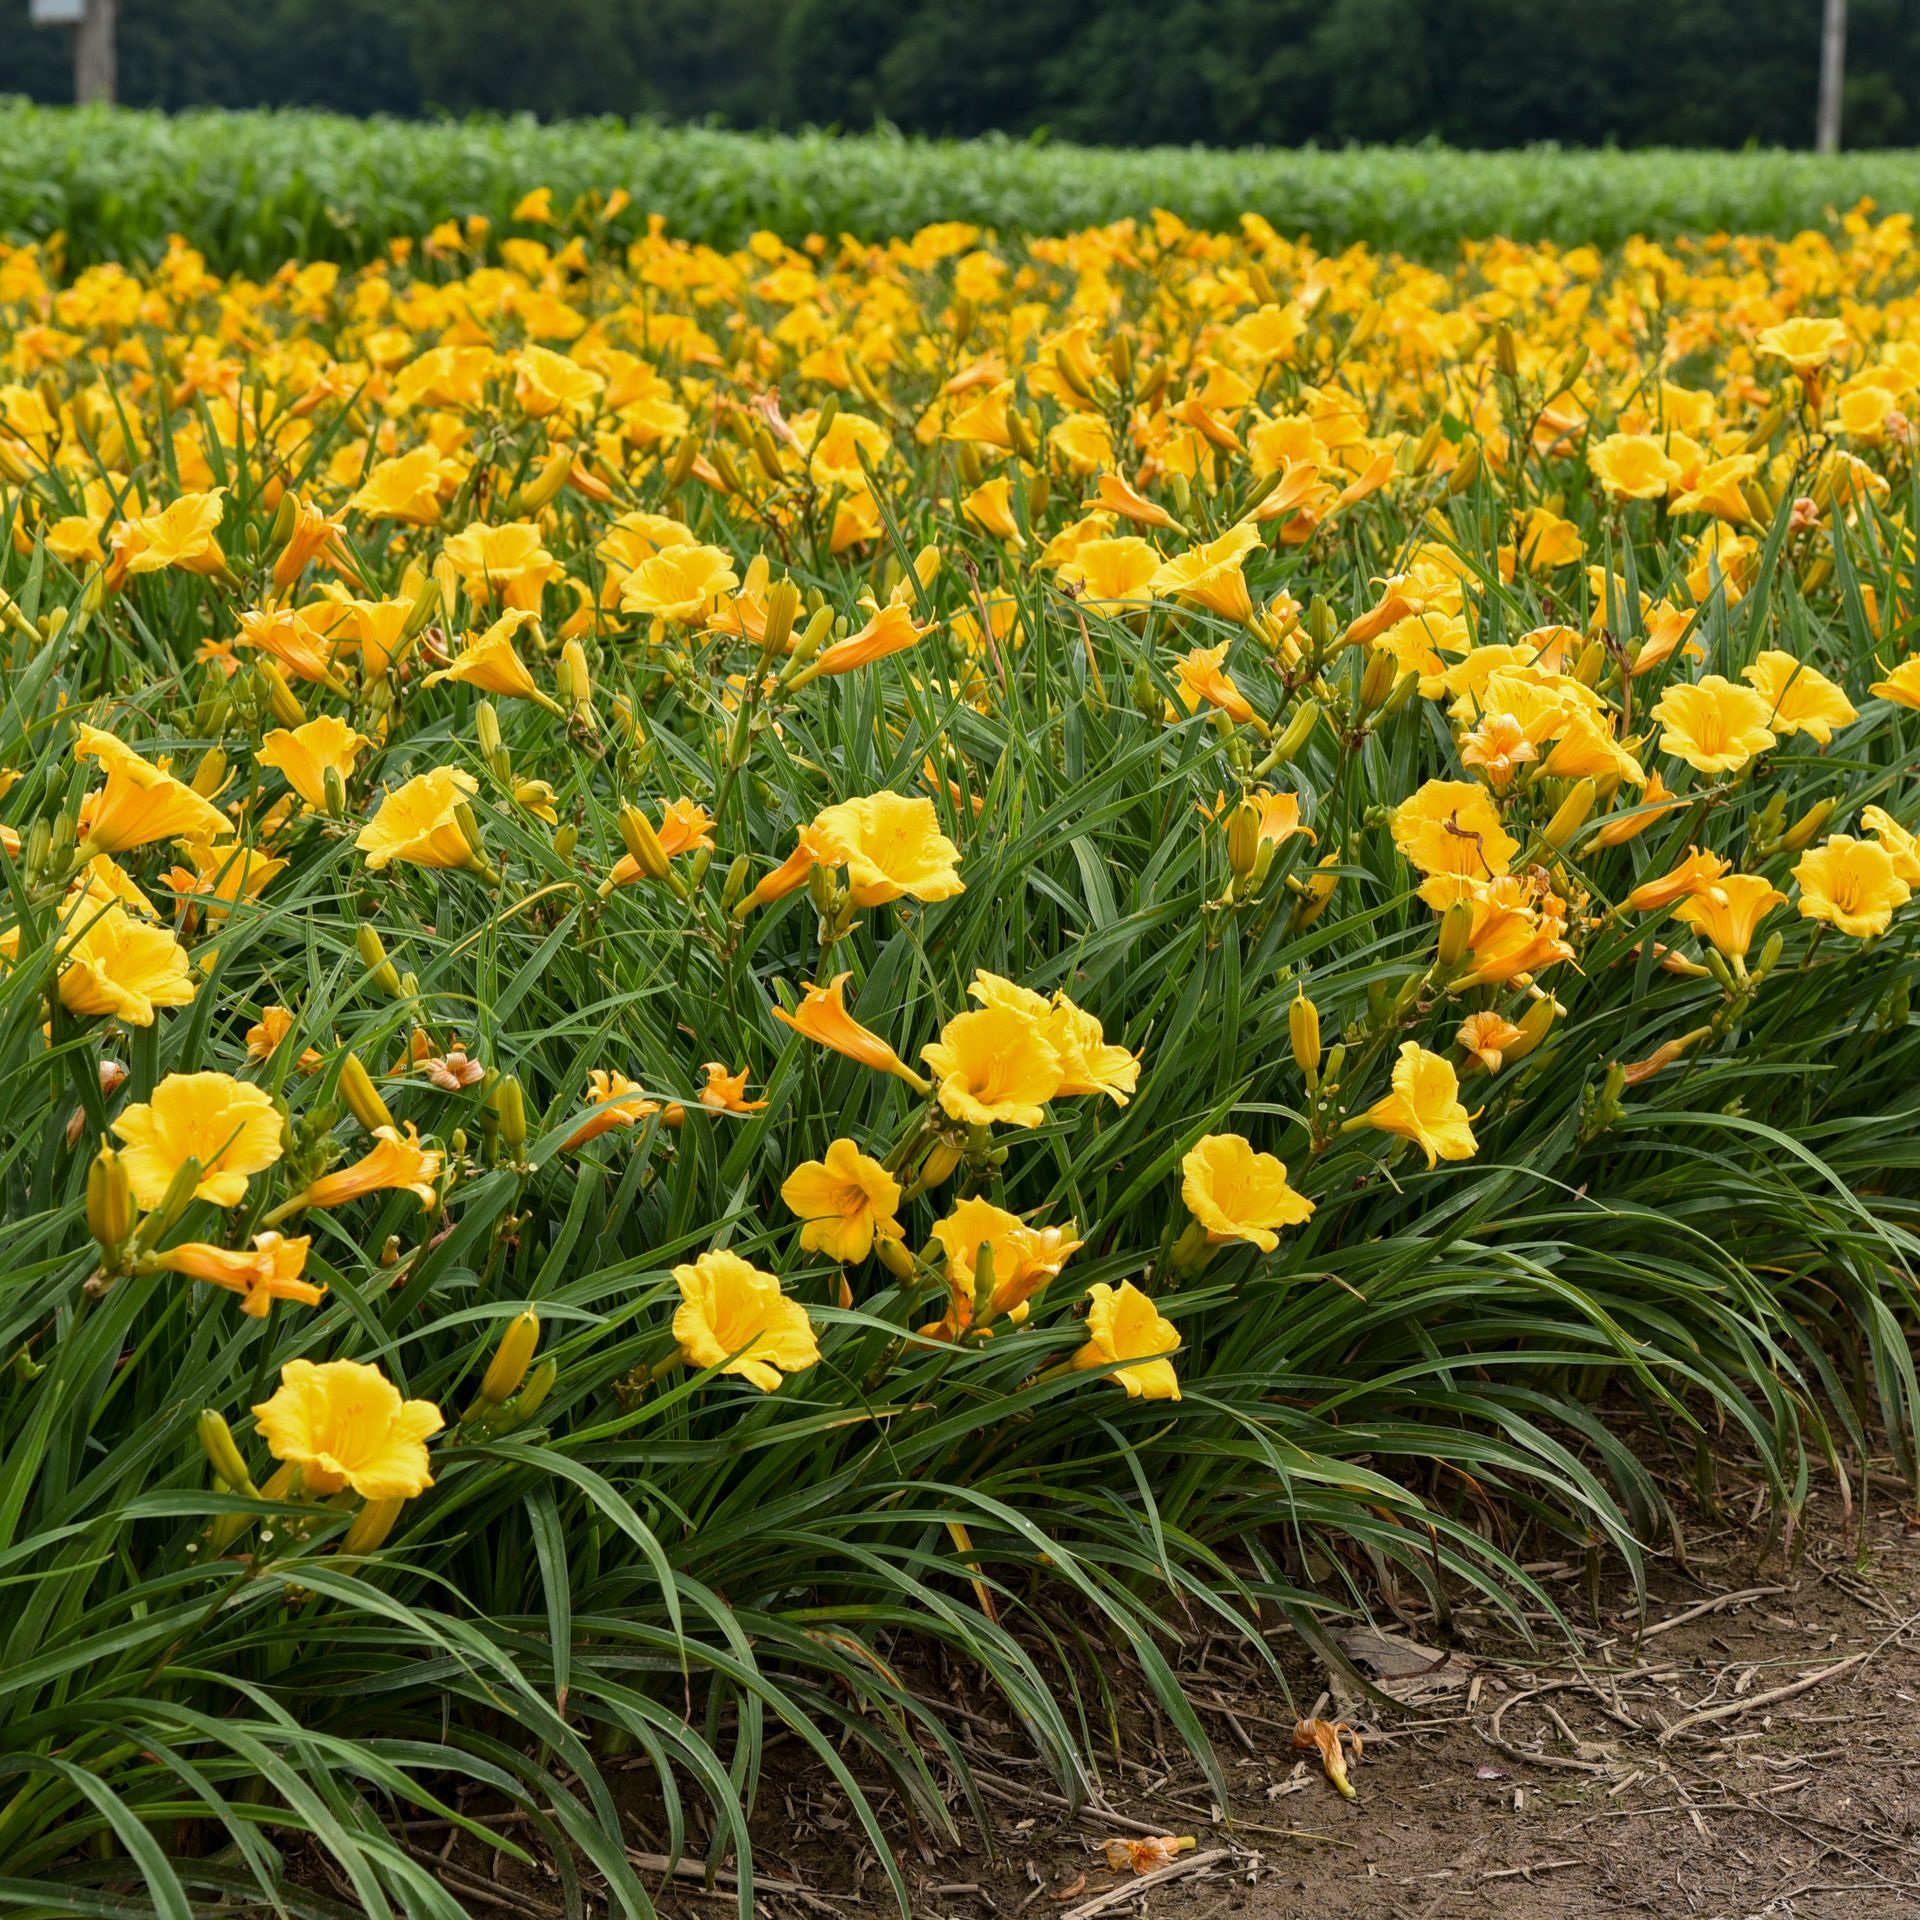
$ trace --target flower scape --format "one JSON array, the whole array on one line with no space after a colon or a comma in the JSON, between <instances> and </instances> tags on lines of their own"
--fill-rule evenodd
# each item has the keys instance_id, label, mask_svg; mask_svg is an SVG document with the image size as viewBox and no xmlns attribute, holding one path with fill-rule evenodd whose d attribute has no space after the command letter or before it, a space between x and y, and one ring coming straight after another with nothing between
<instances>
[{"instance_id":1,"label":"flower scape","mask_svg":"<svg viewBox=\"0 0 1920 1920\"><path fill-rule=\"evenodd\" d=\"M606 1909L652 1910L605 1780L615 1764L650 1768L678 1851L690 1791L751 1898L742 1802L776 1727L834 1765L906 1908L865 1781L883 1777L942 1836L970 1792L930 1657L1005 1700L1065 1793L1083 1792L1091 1665L1127 1673L1212 1766L1169 1656L1205 1620L1272 1661L1272 1632L1396 1592L1552 1609L1526 1565L1597 1544L1629 1560L1674 1524L1654 1476L1586 1410L1612 1392L1689 1468L1731 1427L1790 1491L1882 1422L1911 1466L1915 1168L1920 306L1911 223L1861 206L1818 233L1593 248L1470 242L1440 265L1155 217L1021 242L950 222L892 241L608 242L612 204L530 193L507 230L451 220L357 271L317 262L223 280L177 240L149 266L62 271L58 248L0 248L0 1060L9 1258L0 1277L0 1726L0 1853L14 1882L145 1889L169 1915L274 1897L300 1836L365 1911L457 1911L393 1824L502 1796L530 1819L488 1843L561 1855Z\"/></svg>"}]
</instances>

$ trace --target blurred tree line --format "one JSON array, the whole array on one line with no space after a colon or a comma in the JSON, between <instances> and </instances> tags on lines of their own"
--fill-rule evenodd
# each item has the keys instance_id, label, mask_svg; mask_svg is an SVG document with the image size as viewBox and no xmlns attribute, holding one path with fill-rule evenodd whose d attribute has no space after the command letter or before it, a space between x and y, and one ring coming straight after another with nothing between
<instances>
[{"instance_id":1,"label":"blurred tree line","mask_svg":"<svg viewBox=\"0 0 1920 1920\"><path fill-rule=\"evenodd\" d=\"M602 113L716 120L742 127L891 122L908 131L967 136L993 129L1102 143L1290 144L1435 138L1468 148L1538 141L1725 147L1810 144L1815 108L1821 0L1027 0L121 0L121 93L127 103L170 107L292 104L354 112L525 110L547 118ZM1920 0L1852 0L1844 119L1848 146L1920 145ZM56 102L71 94L68 34L26 28L27 0L0 0L0 90Z\"/></svg>"}]
</instances>

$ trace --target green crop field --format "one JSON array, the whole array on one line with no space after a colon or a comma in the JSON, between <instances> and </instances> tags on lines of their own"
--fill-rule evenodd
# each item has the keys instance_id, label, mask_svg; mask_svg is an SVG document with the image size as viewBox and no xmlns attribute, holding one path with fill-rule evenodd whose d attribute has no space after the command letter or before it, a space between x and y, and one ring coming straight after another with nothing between
<instances>
[{"instance_id":1,"label":"green crop field","mask_svg":"<svg viewBox=\"0 0 1920 1920\"><path fill-rule=\"evenodd\" d=\"M1006 231L1059 231L1164 207L1196 225L1231 228L1246 209L1332 249L1359 242L1437 256L1475 234L1610 244L1629 236L1725 230L1788 234L1868 195L1889 211L1920 209L1920 155L1902 151L1824 158L1798 153L1578 152L1539 148L1485 155L1430 148L1311 151L1097 150L1006 141L936 142L887 135L782 137L604 121L541 126L519 120L414 125L300 113L86 114L14 104L0 108L0 235L34 239L64 232L72 261L150 254L178 231L224 270L257 271L292 256L356 262L452 213L503 220L530 183L552 185L557 199L623 186L636 202L628 223L659 212L677 235L726 246L763 227L795 241L812 232L885 237L940 219L964 219Z\"/></svg>"}]
</instances>

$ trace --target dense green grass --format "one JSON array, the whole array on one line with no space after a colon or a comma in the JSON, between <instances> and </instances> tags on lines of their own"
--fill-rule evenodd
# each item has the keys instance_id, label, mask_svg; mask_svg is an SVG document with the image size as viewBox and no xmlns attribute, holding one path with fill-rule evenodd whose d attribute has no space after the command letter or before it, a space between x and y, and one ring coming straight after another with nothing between
<instances>
[{"instance_id":1,"label":"dense green grass","mask_svg":"<svg viewBox=\"0 0 1920 1920\"><path fill-rule=\"evenodd\" d=\"M1920 208L1920 154L1889 152L1825 159L1802 153L1573 152L1547 148L1472 154L1434 148L1310 151L1098 150L1005 141L935 142L888 135L778 137L605 121L542 126L514 120L421 125L296 113L101 114L16 106L0 107L0 235L33 239L64 231L75 262L149 254L179 231L224 270L258 271L291 256L358 261L452 213L504 220L529 184L552 184L561 207L576 193L624 187L637 203L626 224L657 211L682 235L727 246L760 226L796 241L811 232L882 237L953 217L1012 231L1055 231L1166 208L1197 224L1232 228L1247 209L1333 249L1357 242L1423 253L1448 252L1461 236L1495 234L1607 245L1631 235L1731 230L1789 233L1869 194L1889 210Z\"/></svg>"}]
</instances>

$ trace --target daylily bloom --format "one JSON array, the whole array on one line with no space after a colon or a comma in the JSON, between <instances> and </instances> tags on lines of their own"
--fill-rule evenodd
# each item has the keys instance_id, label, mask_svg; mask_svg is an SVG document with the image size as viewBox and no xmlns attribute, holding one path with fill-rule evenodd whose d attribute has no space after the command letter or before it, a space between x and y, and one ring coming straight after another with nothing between
<instances>
[{"instance_id":1,"label":"daylily bloom","mask_svg":"<svg viewBox=\"0 0 1920 1920\"><path fill-rule=\"evenodd\" d=\"M722 549L702 545L687 544L662 547L630 572L621 589L621 606L626 612L650 615L676 624L697 625L709 619L721 597L740 585L731 556Z\"/></svg>"},{"instance_id":2,"label":"daylily bloom","mask_svg":"<svg viewBox=\"0 0 1920 1920\"><path fill-rule=\"evenodd\" d=\"M1805 853L1792 871L1800 890L1799 912L1805 917L1826 923L1857 939L1875 938L1887 932L1894 911L1911 898L1911 886L1898 874L1893 857L1882 843L1837 834Z\"/></svg>"},{"instance_id":3,"label":"daylily bloom","mask_svg":"<svg viewBox=\"0 0 1920 1920\"><path fill-rule=\"evenodd\" d=\"M1245 558L1260 546L1260 534L1255 526L1242 522L1213 540L1167 560L1155 571L1148 584L1150 593L1157 599L1175 599L1205 608L1223 618L1249 625L1254 613L1242 567Z\"/></svg>"},{"instance_id":4,"label":"daylily bloom","mask_svg":"<svg viewBox=\"0 0 1920 1920\"><path fill-rule=\"evenodd\" d=\"M1467 1110L1458 1097L1458 1077L1449 1061L1410 1041L1402 1043L1392 1074L1392 1092L1369 1108L1362 1118L1365 1124L1413 1141L1425 1154L1430 1169L1438 1159L1457 1160L1470 1157L1478 1151Z\"/></svg>"},{"instance_id":5,"label":"daylily bloom","mask_svg":"<svg viewBox=\"0 0 1920 1920\"><path fill-rule=\"evenodd\" d=\"M864 909L908 897L932 904L965 891L957 871L959 850L940 828L932 799L884 791L824 808L804 836L820 864L845 865L853 904Z\"/></svg>"},{"instance_id":6,"label":"daylily bloom","mask_svg":"<svg viewBox=\"0 0 1920 1920\"><path fill-rule=\"evenodd\" d=\"M1315 1205L1289 1186L1286 1165L1273 1155L1256 1151L1242 1135L1230 1133L1205 1136L1182 1157L1182 1197L1211 1242L1244 1241L1268 1253L1278 1248L1278 1228L1299 1225L1311 1217Z\"/></svg>"},{"instance_id":7,"label":"daylily bloom","mask_svg":"<svg viewBox=\"0 0 1920 1920\"><path fill-rule=\"evenodd\" d=\"M1760 920L1787 898L1763 877L1730 872L1709 887L1690 893L1675 906L1675 917L1717 948L1729 960L1744 960Z\"/></svg>"},{"instance_id":8,"label":"daylily bloom","mask_svg":"<svg viewBox=\"0 0 1920 1920\"><path fill-rule=\"evenodd\" d=\"M433 1484L426 1442L445 1425L439 1408L426 1400L405 1400L379 1367L354 1361L313 1362L297 1358L283 1366L279 1389L266 1401L251 1408L272 1457L298 1469L303 1490L320 1497L349 1488L369 1501L414 1497Z\"/></svg>"},{"instance_id":9,"label":"daylily bloom","mask_svg":"<svg viewBox=\"0 0 1920 1920\"><path fill-rule=\"evenodd\" d=\"M1920 840L1898 822L1884 808L1870 806L1862 810L1861 821L1890 855L1897 876L1911 885L1920 885Z\"/></svg>"},{"instance_id":10,"label":"daylily bloom","mask_svg":"<svg viewBox=\"0 0 1920 1920\"><path fill-rule=\"evenodd\" d=\"M961 1199L950 1214L933 1225L932 1236L944 1252L949 1304L943 1318L919 1330L924 1337L954 1340L970 1329L983 1330L1002 1315L1017 1324L1028 1318L1030 1299L1053 1279L1081 1244L1070 1221L1066 1227L1032 1227L1013 1214L978 1196ZM988 1252L992 1286L984 1302L979 1296L985 1269L980 1262L983 1248Z\"/></svg>"},{"instance_id":11,"label":"daylily bloom","mask_svg":"<svg viewBox=\"0 0 1920 1920\"><path fill-rule=\"evenodd\" d=\"M442 1167L443 1153L420 1147L417 1129L409 1122L404 1131L387 1125L373 1129L374 1145L358 1162L314 1180L299 1196L275 1211L278 1216L299 1209L328 1208L343 1205L373 1192L396 1189L411 1191L429 1211L439 1200L435 1183Z\"/></svg>"},{"instance_id":12,"label":"daylily bloom","mask_svg":"<svg viewBox=\"0 0 1920 1920\"><path fill-rule=\"evenodd\" d=\"M1505 874L1520 845L1504 828L1487 790L1475 782L1429 780L1394 810L1391 829L1396 847L1426 878L1418 891L1422 900L1439 912L1468 895L1475 883Z\"/></svg>"},{"instance_id":13,"label":"daylily bloom","mask_svg":"<svg viewBox=\"0 0 1920 1920\"><path fill-rule=\"evenodd\" d=\"M263 1008L260 1022L249 1028L245 1037L249 1057L262 1062L270 1060L297 1023L292 1011L280 1005L269 1005ZM294 1063L301 1071L310 1071L323 1064L324 1057L314 1049L306 1048Z\"/></svg>"},{"instance_id":14,"label":"daylily bloom","mask_svg":"<svg viewBox=\"0 0 1920 1920\"><path fill-rule=\"evenodd\" d=\"M451 869L475 867L478 857L456 817L456 809L478 789L476 779L459 768L437 767L387 794L373 819L361 829L353 844L366 855L368 868L377 872L397 860L428 868Z\"/></svg>"},{"instance_id":15,"label":"daylily bloom","mask_svg":"<svg viewBox=\"0 0 1920 1920\"><path fill-rule=\"evenodd\" d=\"M147 1264L153 1269L173 1272L239 1293L242 1312L255 1319L267 1316L275 1299L310 1305L320 1305L327 1287L301 1279L311 1242L307 1237L288 1239L271 1230L256 1234L249 1249L231 1250L203 1242L185 1242L150 1257Z\"/></svg>"},{"instance_id":16,"label":"daylily bloom","mask_svg":"<svg viewBox=\"0 0 1920 1920\"><path fill-rule=\"evenodd\" d=\"M139 1028L153 1025L157 1008L186 1006L195 996L188 955L169 929L142 923L117 904L100 908L89 902L81 904L65 921L59 953L58 995L64 1008L79 1016L105 1015ZM78 928L69 939L64 928Z\"/></svg>"},{"instance_id":17,"label":"daylily bloom","mask_svg":"<svg viewBox=\"0 0 1920 1920\"><path fill-rule=\"evenodd\" d=\"M1901 661L1868 689L1874 696L1905 707L1920 709L1920 655Z\"/></svg>"},{"instance_id":18,"label":"daylily bloom","mask_svg":"<svg viewBox=\"0 0 1920 1920\"><path fill-rule=\"evenodd\" d=\"M942 1107L951 1117L971 1125L1007 1124L1034 1127L1043 1123L1045 1103L1060 1093L1065 1070L1059 1054L1036 1022L1009 1007L991 1002L979 1010L959 1014L946 1023L939 1040L922 1047L922 1057L933 1070Z\"/></svg>"},{"instance_id":19,"label":"daylily bloom","mask_svg":"<svg viewBox=\"0 0 1920 1920\"><path fill-rule=\"evenodd\" d=\"M902 601L892 600L877 609L858 631L827 646L803 672L803 679L843 674L905 650L917 644L930 629L915 623L908 607Z\"/></svg>"},{"instance_id":20,"label":"daylily bloom","mask_svg":"<svg viewBox=\"0 0 1920 1920\"><path fill-rule=\"evenodd\" d=\"M190 1159L197 1161L201 1174L193 1196L224 1209L243 1201L250 1177L279 1161L283 1150L282 1118L266 1090L215 1071L167 1074L156 1086L148 1102L131 1104L112 1122L112 1131L126 1144L121 1155L137 1204L147 1212L160 1205L180 1168Z\"/></svg>"},{"instance_id":21,"label":"daylily bloom","mask_svg":"<svg viewBox=\"0 0 1920 1920\"><path fill-rule=\"evenodd\" d=\"M782 1185L781 1196L788 1208L802 1220L801 1247L842 1263L856 1263L868 1257L876 1237L898 1241L904 1234L896 1215L902 1195L899 1184L878 1161L863 1153L852 1140L839 1137L830 1144L823 1160L808 1160L795 1167Z\"/></svg>"},{"instance_id":22,"label":"daylily bloom","mask_svg":"<svg viewBox=\"0 0 1920 1920\"><path fill-rule=\"evenodd\" d=\"M806 1370L820 1360L817 1340L805 1306L783 1295L778 1278L727 1251L714 1249L672 1269L683 1300L673 1316L673 1333L683 1360L690 1366L738 1375L765 1393L777 1389L784 1374Z\"/></svg>"},{"instance_id":23,"label":"daylily bloom","mask_svg":"<svg viewBox=\"0 0 1920 1920\"><path fill-rule=\"evenodd\" d=\"M1715 889L1724 875L1730 870L1730 862L1708 851L1691 849L1668 874L1635 887L1622 903L1628 911L1645 912L1663 910L1678 901L1694 894Z\"/></svg>"},{"instance_id":24,"label":"daylily bloom","mask_svg":"<svg viewBox=\"0 0 1920 1920\"><path fill-rule=\"evenodd\" d=\"M844 984L851 976L850 970L837 975L825 985L808 985L798 1009L793 1014L778 1006L772 1009L774 1017L811 1040L875 1070L894 1074L922 1093L930 1091L928 1082L917 1073L878 1035L856 1021L844 1004Z\"/></svg>"},{"instance_id":25,"label":"daylily bloom","mask_svg":"<svg viewBox=\"0 0 1920 1920\"><path fill-rule=\"evenodd\" d=\"M1524 1037L1522 1028L1495 1011L1487 1010L1468 1015L1456 1032L1455 1041L1470 1056L1470 1064L1475 1061L1489 1073L1498 1073L1503 1063L1505 1051Z\"/></svg>"},{"instance_id":26,"label":"daylily bloom","mask_svg":"<svg viewBox=\"0 0 1920 1920\"><path fill-rule=\"evenodd\" d=\"M1071 1365L1080 1371L1125 1362L1109 1375L1132 1398L1179 1400L1180 1393L1177 1375L1169 1356L1182 1345L1177 1329L1160 1314L1151 1298L1126 1281L1117 1290L1102 1282L1091 1287L1086 1324L1089 1338L1072 1356Z\"/></svg>"},{"instance_id":27,"label":"daylily bloom","mask_svg":"<svg viewBox=\"0 0 1920 1920\"><path fill-rule=\"evenodd\" d=\"M1840 688L1809 665L1781 650L1766 650L1742 671L1741 678L1749 682L1771 710L1767 725L1777 734L1789 735L1805 732L1822 748L1830 743L1835 728L1851 724L1859 714Z\"/></svg>"},{"instance_id":28,"label":"daylily bloom","mask_svg":"<svg viewBox=\"0 0 1920 1920\"><path fill-rule=\"evenodd\" d=\"M1680 758L1702 773L1736 771L1777 743L1769 724L1773 704L1758 691L1710 674L1697 683L1677 683L1667 686L1650 717L1664 728L1659 743L1661 751Z\"/></svg>"},{"instance_id":29,"label":"daylily bloom","mask_svg":"<svg viewBox=\"0 0 1920 1920\"><path fill-rule=\"evenodd\" d=\"M227 561L216 534L223 516L225 489L218 486L207 491L183 493L155 513L125 521L113 533L114 573L140 574L174 568L210 576L227 573Z\"/></svg>"},{"instance_id":30,"label":"daylily bloom","mask_svg":"<svg viewBox=\"0 0 1920 1920\"><path fill-rule=\"evenodd\" d=\"M1763 330L1756 339L1756 348L1760 353L1785 360L1794 372L1803 375L1813 372L1846 350L1849 335L1843 321L1830 317L1798 316Z\"/></svg>"},{"instance_id":31,"label":"daylily bloom","mask_svg":"<svg viewBox=\"0 0 1920 1920\"><path fill-rule=\"evenodd\" d=\"M332 769L343 785L352 778L358 753L371 742L346 723L333 715L321 715L293 729L274 729L265 735L257 757L260 763L281 772L300 799L310 808L323 812L327 806L325 773Z\"/></svg>"},{"instance_id":32,"label":"daylily bloom","mask_svg":"<svg viewBox=\"0 0 1920 1920\"><path fill-rule=\"evenodd\" d=\"M509 609L480 635L470 637L444 668L428 674L422 684L432 686L451 679L497 695L529 699L555 713L561 712L557 702L539 688L516 650L515 636L524 628L538 629L538 616L530 611Z\"/></svg>"},{"instance_id":33,"label":"daylily bloom","mask_svg":"<svg viewBox=\"0 0 1920 1920\"><path fill-rule=\"evenodd\" d=\"M1223 667L1229 644L1223 643L1212 647L1193 649L1175 663L1175 671L1184 704L1189 712L1197 711L1201 705L1212 706L1227 714L1230 719L1243 724L1257 720L1256 710Z\"/></svg>"},{"instance_id":34,"label":"daylily bloom","mask_svg":"<svg viewBox=\"0 0 1920 1920\"><path fill-rule=\"evenodd\" d=\"M764 1110L768 1103L764 1100L750 1101L744 1095L749 1072L745 1067L734 1073L722 1062L708 1062L702 1066L705 1082L698 1095L700 1105L710 1110L746 1114Z\"/></svg>"},{"instance_id":35,"label":"daylily bloom","mask_svg":"<svg viewBox=\"0 0 1920 1920\"><path fill-rule=\"evenodd\" d=\"M75 755L96 760L106 776L105 785L88 795L82 805L80 859L86 860L99 853L113 854L160 840L182 838L206 843L232 835L233 825L219 809L191 787L150 762L113 735L81 723L76 730Z\"/></svg>"},{"instance_id":36,"label":"daylily bloom","mask_svg":"<svg viewBox=\"0 0 1920 1920\"><path fill-rule=\"evenodd\" d=\"M659 1103L647 1098L638 1082L615 1070L591 1069L586 1097L589 1116L563 1143L563 1151L572 1151L610 1130L632 1126L660 1111Z\"/></svg>"},{"instance_id":37,"label":"daylily bloom","mask_svg":"<svg viewBox=\"0 0 1920 1920\"><path fill-rule=\"evenodd\" d=\"M1592 448L1588 459L1592 471L1608 494L1617 499L1644 500L1663 499L1683 471L1654 435L1615 433Z\"/></svg>"}]
</instances>

